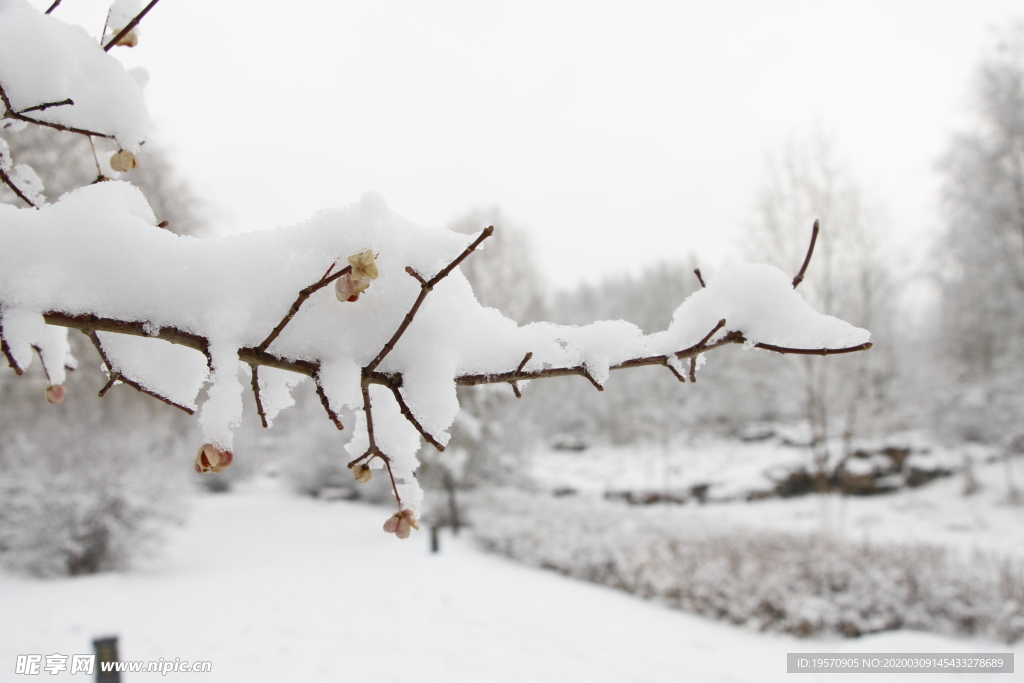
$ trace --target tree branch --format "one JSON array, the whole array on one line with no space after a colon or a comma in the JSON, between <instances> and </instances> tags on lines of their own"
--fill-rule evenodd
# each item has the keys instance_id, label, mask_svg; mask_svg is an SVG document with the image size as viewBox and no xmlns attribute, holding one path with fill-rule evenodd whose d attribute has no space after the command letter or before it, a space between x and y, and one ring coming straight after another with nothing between
<instances>
[{"instance_id":1,"label":"tree branch","mask_svg":"<svg viewBox=\"0 0 1024 683\"><path fill-rule=\"evenodd\" d=\"M33 208L39 208L35 203L30 200L14 182L7 173L0 169L0 180L12 190L17 196L20 199Z\"/></svg>"},{"instance_id":2,"label":"tree branch","mask_svg":"<svg viewBox=\"0 0 1024 683\"><path fill-rule=\"evenodd\" d=\"M815 220L813 225L810 243L803 263L798 273L794 278L792 284L794 289L803 281L806 270L812 257L818 235L820 228L819 221Z\"/></svg>"},{"instance_id":3,"label":"tree branch","mask_svg":"<svg viewBox=\"0 0 1024 683\"><path fill-rule=\"evenodd\" d=\"M530 359L532 359L533 353L531 352L527 352L518 367L516 372L521 372ZM517 382L509 382L512 387L515 395L517 399L521 399L522 395Z\"/></svg>"},{"instance_id":4,"label":"tree branch","mask_svg":"<svg viewBox=\"0 0 1024 683\"><path fill-rule=\"evenodd\" d=\"M9 365L18 376L22 375L24 371L17 362L13 355L12 351L3 335L2 318L0 316L0 350L6 358ZM0 313L2 313L2 308L0 308Z\"/></svg>"},{"instance_id":5,"label":"tree branch","mask_svg":"<svg viewBox=\"0 0 1024 683\"><path fill-rule=\"evenodd\" d=\"M45 12L45 14L49 14L55 9L59 6L62 0L54 0L54 1L51 5Z\"/></svg>"},{"instance_id":6,"label":"tree branch","mask_svg":"<svg viewBox=\"0 0 1024 683\"><path fill-rule=\"evenodd\" d=\"M269 425L261 398L261 394L258 377L258 365L251 365L251 386L255 400L259 417L263 428L268 428Z\"/></svg>"},{"instance_id":7,"label":"tree branch","mask_svg":"<svg viewBox=\"0 0 1024 683\"><path fill-rule=\"evenodd\" d=\"M60 106L67 106L74 105L73 99L68 98L61 101L44 103L36 105L20 110L17 114L23 114L34 111L42 111L49 108Z\"/></svg>"},{"instance_id":8,"label":"tree branch","mask_svg":"<svg viewBox=\"0 0 1024 683\"><path fill-rule=\"evenodd\" d=\"M706 288L706 284L702 276L700 269L696 268L694 272L702 288Z\"/></svg>"},{"instance_id":9,"label":"tree branch","mask_svg":"<svg viewBox=\"0 0 1024 683\"><path fill-rule=\"evenodd\" d=\"M417 430L423 438L440 452L444 451L446 447L441 444L421 425L404 400L400 390L397 386L392 386L391 390L398 404L402 414Z\"/></svg>"},{"instance_id":10,"label":"tree branch","mask_svg":"<svg viewBox=\"0 0 1024 683\"><path fill-rule=\"evenodd\" d=\"M351 265L331 275L334 265L333 263L321 279L300 291L298 296L285 316L263 342L255 348L258 352L264 352L269 346L280 334L297 313L302 305L311 295L352 270Z\"/></svg>"},{"instance_id":11,"label":"tree branch","mask_svg":"<svg viewBox=\"0 0 1024 683\"><path fill-rule=\"evenodd\" d=\"M117 34L103 48L104 51L108 51L114 46L118 44L122 38L126 36L157 3L160 0L151 0L151 2L142 10Z\"/></svg>"},{"instance_id":12,"label":"tree branch","mask_svg":"<svg viewBox=\"0 0 1024 683\"><path fill-rule=\"evenodd\" d=\"M95 136L110 139L114 139L113 135L101 133L89 130L41 120L27 116L15 110L2 84L0 84L0 102L4 105L5 111L2 118L22 121L59 130L87 136Z\"/></svg>"},{"instance_id":13,"label":"tree branch","mask_svg":"<svg viewBox=\"0 0 1024 683\"><path fill-rule=\"evenodd\" d=\"M328 398L319 380L319 376L314 376L316 391L322 405L327 413L329 418L339 431L344 429L344 426L336 412L332 409Z\"/></svg>"},{"instance_id":14,"label":"tree branch","mask_svg":"<svg viewBox=\"0 0 1024 683\"><path fill-rule=\"evenodd\" d=\"M410 268L406 270L421 283L421 290L417 298L397 330L374 359L363 369L367 372L373 372L391 351L409 326L423 301L436 284L444 278L479 246L484 240L492 235L494 231L493 226L489 226L455 259L428 281Z\"/></svg>"},{"instance_id":15,"label":"tree branch","mask_svg":"<svg viewBox=\"0 0 1024 683\"><path fill-rule=\"evenodd\" d=\"M115 382L119 381L135 389L141 393L151 396L169 405L182 410L191 416L196 412L188 407L177 403L164 396L150 390L114 369L103 348L101 341L94 330L82 330L92 342L102 359L110 375L110 379L98 395L102 398Z\"/></svg>"}]
</instances>

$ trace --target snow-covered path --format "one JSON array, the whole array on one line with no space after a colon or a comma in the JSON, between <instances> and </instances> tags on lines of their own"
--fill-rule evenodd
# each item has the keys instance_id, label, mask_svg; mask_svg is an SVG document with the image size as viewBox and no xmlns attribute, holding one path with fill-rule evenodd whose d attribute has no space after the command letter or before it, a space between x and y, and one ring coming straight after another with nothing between
<instances>
[{"instance_id":1,"label":"snow-covered path","mask_svg":"<svg viewBox=\"0 0 1024 683\"><path fill-rule=\"evenodd\" d=\"M1007 646L918 634L885 634L853 641L805 641L743 630L677 612L615 592L483 554L467 543L444 537L442 554L428 554L426 532L403 543L379 530L389 510L295 498L266 486L239 493L197 498L187 527L176 532L165 555L142 570L74 579L38 580L0 573L0 682L26 680L86 680L85 675L14 675L16 654L90 653L92 637L118 633L122 660L211 660L214 672L198 677L209 681L348 681L541 682L769 681L786 679L786 652L1009 652ZM196 679L194 674L125 673L125 681ZM873 683L907 678L876 674L862 678ZM804 674L797 681L833 680L835 676ZM984 676L957 675L957 683L979 680ZM1014 647L1020 667L1022 648ZM844 683L862 677L845 675Z\"/></svg>"}]
</instances>

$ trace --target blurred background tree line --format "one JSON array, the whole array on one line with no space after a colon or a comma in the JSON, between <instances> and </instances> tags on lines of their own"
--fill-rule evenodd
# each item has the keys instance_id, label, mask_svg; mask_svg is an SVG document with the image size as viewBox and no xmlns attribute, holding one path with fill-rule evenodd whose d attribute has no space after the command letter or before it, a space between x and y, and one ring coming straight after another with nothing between
<instances>
[{"instance_id":1,"label":"blurred background tree line","mask_svg":"<svg viewBox=\"0 0 1024 683\"><path fill-rule=\"evenodd\" d=\"M509 387L460 388L461 410L446 454L423 449L422 483L449 495L437 495L435 518L451 522L455 491L492 483L527 484L529 453L539 445L572 451L598 444L668 447L673 441L703 435L745 439L771 424L797 424L804 430L809 468L823 491L835 464L850 456L857 440L882 438L910 430L926 431L949 443L980 442L999 446L1008 457L1024 449L1024 148L1024 29L1008 33L978 69L974 84L974 126L953 138L943 159L942 224L935 226L923 269L907 267L915 260L894 248L879 210L824 135L791 142L769 156L751 214L745 257L797 272L816 218L823 229L802 293L815 307L872 330L876 347L868 353L831 357L780 357L759 350L723 349L693 384L682 385L661 367L614 374L602 394L581 378L535 383L517 401ZM39 574L79 574L120 567L168 522L181 518L192 450L200 439L190 418L122 386L101 400L84 399L106 383L99 361L83 335L71 335L80 365L67 384L73 399L52 407L42 402L42 381L18 380L8 368L0 370L0 562ZM678 303L701 286L693 270L712 273L691 254L640 272L605 277L567 291L552 291L537 268L527 233L497 208L472 211L448 227L472 233L491 223L499 228L487 247L461 266L481 301L522 324L542 320L570 324L624 318L649 333L665 329ZM297 407L283 414L273 430L262 432L253 424L239 437L237 465L220 478L203 478L204 485L222 489L260 467L281 473L301 492L330 498L357 495L341 449L348 433L338 434L326 420L311 388L296 389ZM32 165L44 180L48 199L93 181L101 173L86 139L43 129L1 132L17 161ZM157 143L149 142L129 180L143 189L156 213L175 233L212 234L208 212L190 191ZM18 203L6 188L0 188L0 202ZM372 485L360 494L373 498Z\"/></svg>"}]
</instances>

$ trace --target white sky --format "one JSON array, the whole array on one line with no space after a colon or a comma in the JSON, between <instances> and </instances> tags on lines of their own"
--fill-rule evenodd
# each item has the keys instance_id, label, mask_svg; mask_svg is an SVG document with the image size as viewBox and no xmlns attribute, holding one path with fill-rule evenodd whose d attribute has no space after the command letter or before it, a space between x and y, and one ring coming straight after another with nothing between
<instances>
[{"instance_id":1,"label":"white sky","mask_svg":"<svg viewBox=\"0 0 1024 683\"><path fill-rule=\"evenodd\" d=\"M218 223L226 230L262 229L299 222L321 208L351 204L366 190L380 191L394 210L419 223L441 226L477 207L498 206L517 224L529 229L550 282L566 285L697 253L711 263L736 259L767 156L793 138L809 138L823 130L884 216L885 229L906 244L937 227L935 165L953 132L967 121L969 83L975 64L993 42L993 29L1024 16L1024 4L1011 0L662 2L419 0L245 2L214 0L162 0L145 19L139 47L116 54L151 71L147 97L161 142L172 148L182 173L217 210ZM106 9L94 0L66 0L53 14L99 31Z\"/></svg>"}]
</instances>

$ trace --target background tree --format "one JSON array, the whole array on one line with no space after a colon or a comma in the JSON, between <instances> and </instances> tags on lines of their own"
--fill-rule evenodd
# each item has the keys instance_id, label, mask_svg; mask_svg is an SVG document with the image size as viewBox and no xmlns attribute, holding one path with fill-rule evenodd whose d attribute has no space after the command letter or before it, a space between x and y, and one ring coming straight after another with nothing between
<instances>
[{"instance_id":1,"label":"background tree","mask_svg":"<svg viewBox=\"0 0 1024 683\"><path fill-rule=\"evenodd\" d=\"M996 47L975 72L973 95L974 122L971 130L956 136L941 166L946 175L943 189L945 229L936 251L937 272L941 290L938 337L945 361L956 380L955 390L939 386L938 427L953 438L1001 444L1011 453L1024 451L1024 431L1019 420L1024 408L1024 372L1020 363L1024 352L1024 26L1018 25L1002 33ZM1011 498L1019 498L1007 456L1007 476Z\"/></svg>"},{"instance_id":2,"label":"background tree","mask_svg":"<svg viewBox=\"0 0 1024 683\"><path fill-rule=\"evenodd\" d=\"M809 444L819 490L828 489L831 470L844 458L850 456L853 438L891 428L893 389L899 376L895 340L896 288L887 264L884 241L858 184L838 161L830 143L820 136L809 144L790 143L781 154L768 159L765 181L758 197L756 217L750 228L751 250L779 267L792 268L801 261L812 223L819 219L822 227L807 282L800 285L805 297L819 309L870 328L884 342L874 354L855 357L798 357L787 363L771 365L778 389L798 385L801 411L810 429Z\"/></svg>"}]
</instances>

